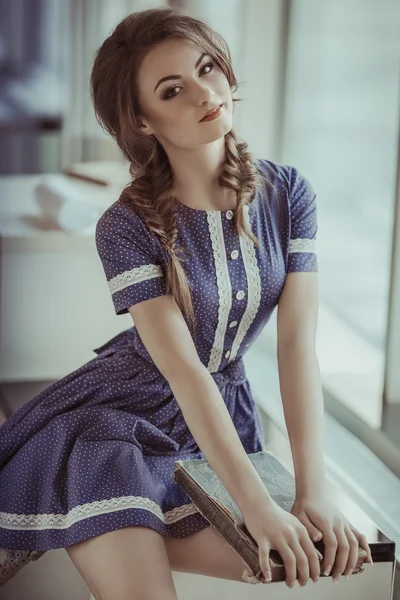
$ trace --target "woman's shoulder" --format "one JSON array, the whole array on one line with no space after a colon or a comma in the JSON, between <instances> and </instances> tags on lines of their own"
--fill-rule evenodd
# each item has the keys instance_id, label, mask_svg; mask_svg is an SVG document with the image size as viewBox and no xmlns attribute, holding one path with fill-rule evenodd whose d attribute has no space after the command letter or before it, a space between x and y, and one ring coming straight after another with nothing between
<instances>
[{"instance_id":1,"label":"woman's shoulder","mask_svg":"<svg viewBox=\"0 0 400 600\"><path fill-rule=\"evenodd\" d=\"M99 228L116 227L136 222L139 216L122 201L122 196L120 196L104 211L98 220L97 225Z\"/></svg>"},{"instance_id":2,"label":"woman's shoulder","mask_svg":"<svg viewBox=\"0 0 400 600\"><path fill-rule=\"evenodd\" d=\"M120 197L111 205L107 208L97 221L95 232L96 245L99 252L104 251L112 251L117 248L127 251L135 249L152 256L154 260L163 261L165 253L157 236L147 225L144 220L134 209L134 207L128 206Z\"/></svg>"},{"instance_id":3,"label":"woman's shoulder","mask_svg":"<svg viewBox=\"0 0 400 600\"><path fill-rule=\"evenodd\" d=\"M290 196L296 188L302 185L310 188L311 186L310 182L298 168L290 164L276 162L265 158L258 158L254 161L262 175L278 189L277 191L286 191Z\"/></svg>"},{"instance_id":4,"label":"woman's shoulder","mask_svg":"<svg viewBox=\"0 0 400 600\"><path fill-rule=\"evenodd\" d=\"M144 221L134 209L134 207L128 206L121 196L105 210L98 220L96 226L96 236L109 237L115 236L135 238L140 237L147 237L153 234Z\"/></svg>"},{"instance_id":5,"label":"woman's shoulder","mask_svg":"<svg viewBox=\"0 0 400 600\"><path fill-rule=\"evenodd\" d=\"M290 184L291 173L294 168L293 166L283 163L276 162L269 159L259 157L255 159L255 163L262 176L264 176L269 182L273 183L275 187L284 187L287 189Z\"/></svg>"}]
</instances>

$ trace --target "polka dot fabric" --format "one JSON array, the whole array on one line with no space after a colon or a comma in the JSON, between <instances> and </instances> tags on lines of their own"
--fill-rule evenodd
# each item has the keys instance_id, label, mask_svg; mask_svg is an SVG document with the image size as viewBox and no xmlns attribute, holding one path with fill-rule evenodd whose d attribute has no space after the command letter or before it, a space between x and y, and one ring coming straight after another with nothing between
<instances>
[{"instance_id":1,"label":"polka dot fabric","mask_svg":"<svg viewBox=\"0 0 400 600\"><path fill-rule=\"evenodd\" d=\"M168 537L181 538L208 526L208 522L196 509L186 494L171 478L177 459L205 458L188 428L167 380L160 374L134 326L117 335L95 350L93 359L48 387L13 414L0 428L0 548L46 550L64 547L109 531L133 525L147 526ZM202 211L180 204L178 215L179 232L177 244L186 248L188 259L185 264L199 331L195 343L200 359L210 372L219 389L246 452L251 453L263 450L263 435L260 417L245 372L243 356L268 321L282 291L287 273L294 271L317 271L315 245L317 225L315 194L309 182L293 167L258 158L255 164L276 188L265 183L245 210L248 225L260 241L260 248L234 231L233 211ZM168 257L157 238L139 217L117 201L101 216L96 229L96 244L116 314L125 314L130 306L165 293L165 276Z\"/></svg>"}]
</instances>

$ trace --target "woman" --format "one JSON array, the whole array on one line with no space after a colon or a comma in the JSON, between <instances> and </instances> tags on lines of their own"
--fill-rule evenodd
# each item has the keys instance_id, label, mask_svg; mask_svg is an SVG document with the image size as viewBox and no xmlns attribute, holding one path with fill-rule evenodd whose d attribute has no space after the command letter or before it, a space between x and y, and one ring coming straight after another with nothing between
<instances>
[{"instance_id":1,"label":"woman","mask_svg":"<svg viewBox=\"0 0 400 600\"><path fill-rule=\"evenodd\" d=\"M263 159L253 160L245 143L239 143L232 129L233 93L237 88L228 49L222 38L204 23L174 9L153 9L126 16L96 53L91 78L91 89L96 115L105 130L113 136L131 165L132 181L97 223L96 243L117 315L130 313L136 324L95 350L97 357L34 397L1 427L0 509L2 513L0 547L45 550L64 547L96 598L176 598L171 569L243 581L243 562L203 518L171 476L177 459L207 458L241 510L247 527L258 543L261 568L268 578L270 548L277 549L285 563L287 586L318 580L320 565L311 537L318 532L325 540L324 568L336 563L332 578L351 571L356 563L359 543L370 553L365 537L351 526L330 501L324 483L322 440L323 397L317 392L317 369L307 352L314 342L317 309L316 208L312 186L295 168ZM264 327L278 304L279 354L285 353L291 374L280 359L281 385L296 474L296 501L290 514L274 504L246 455L264 449L262 428L243 365L243 355Z\"/></svg>"}]
</instances>

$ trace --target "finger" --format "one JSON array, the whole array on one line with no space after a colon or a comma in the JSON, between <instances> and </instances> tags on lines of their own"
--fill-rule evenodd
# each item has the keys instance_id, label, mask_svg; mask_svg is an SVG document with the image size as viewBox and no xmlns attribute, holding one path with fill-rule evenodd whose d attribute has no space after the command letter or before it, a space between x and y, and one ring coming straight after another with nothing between
<instances>
[{"instance_id":1,"label":"finger","mask_svg":"<svg viewBox=\"0 0 400 600\"><path fill-rule=\"evenodd\" d=\"M299 584L301 586L305 586L310 578L310 570L308 558L301 545L299 541L293 540L290 546L295 555L297 572Z\"/></svg>"},{"instance_id":2,"label":"finger","mask_svg":"<svg viewBox=\"0 0 400 600\"><path fill-rule=\"evenodd\" d=\"M324 540L325 548L323 566L323 572L327 577L330 573L332 568L335 562L337 548L338 544L336 536L332 528L328 528L324 533Z\"/></svg>"},{"instance_id":3,"label":"finger","mask_svg":"<svg viewBox=\"0 0 400 600\"><path fill-rule=\"evenodd\" d=\"M268 582L272 580L272 576L270 562L270 547L267 543L259 544L259 558L260 568L265 577Z\"/></svg>"},{"instance_id":4,"label":"finger","mask_svg":"<svg viewBox=\"0 0 400 600\"><path fill-rule=\"evenodd\" d=\"M318 581L320 573L320 561L318 555L319 554L314 545L307 534L305 536L301 536L300 543L307 557L309 565L310 576L314 582Z\"/></svg>"},{"instance_id":5,"label":"finger","mask_svg":"<svg viewBox=\"0 0 400 600\"><path fill-rule=\"evenodd\" d=\"M347 537L350 547L347 565L346 565L344 573L346 577L350 576L357 565L359 549L359 544L357 539L352 531L349 527L345 527L345 534Z\"/></svg>"},{"instance_id":6,"label":"finger","mask_svg":"<svg viewBox=\"0 0 400 600\"><path fill-rule=\"evenodd\" d=\"M305 512L302 512L300 516L298 518L305 527L311 540L315 542L320 540L323 536L321 531L314 525Z\"/></svg>"},{"instance_id":7,"label":"finger","mask_svg":"<svg viewBox=\"0 0 400 600\"><path fill-rule=\"evenodd\" d=\"M296 563L296 558L294 553L285 541L279 547L278 551L284 563L285 571L285 582L288 587L294 587L296 580L297 576Z\"/></svg>"},{"instance_id":8,"label":"finger","mask_svg":"<svg viewBox=\"0 0 400 600\"><path fill-rule=\"evenodd\" d=\"M338 581L343 573L348 562L350 547L348 540L343 527L335 529L336 536L338 543L338 547L336 557L335 565L331 575L334 580Z\"/></svg>"},{"instance_id":9,"label":"finger","mask_svg":"<svg viewBox=\"0 0 400 600\"><path fill-rule=\"evenodd\" d=\"M364 549L367 553L369 563L373 564L371 549L368 543L366 536L362 534L356 529L354 527L350 526L350 528L358 541L360 547Z\"/></svg>"}]
</instances>

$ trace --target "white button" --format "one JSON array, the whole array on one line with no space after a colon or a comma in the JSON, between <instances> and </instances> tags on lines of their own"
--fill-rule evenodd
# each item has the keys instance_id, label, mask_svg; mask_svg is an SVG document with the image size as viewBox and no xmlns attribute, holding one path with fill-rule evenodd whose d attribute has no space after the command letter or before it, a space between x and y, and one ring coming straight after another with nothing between
<instances>
[{"instance_id":1,"label":"white button","mask_svg":"<svg viewBox=\"0 0 400 600\"><path fill-rule=\"evenodd\" d=\"M239 252L237 250L233 250L235 251L232 251L231 256L232 259L237 259L239 255Z\"/></svg>"},{"instance_id":2,"label":"white button","mask_svg":"<svg viewBox=\"0 0 400 600\"><path fill-rule=\"evenodd\" d=\"M240 300L244 298L244 291L240 290L241 291L238 291L236 295L236 299Z\"/></svg>"},{"instance_id":3,"label":"white button","mask_svg":"<svg viewBox=\"0 0 400 600\"><path fill-rule=\"evenodd\" d=\"M232 220L234 215L232 210L228 210L226 213L226 217L228 220Z\"/></svg>"},{"instance_id":4,"label":"white button","mask_svg":"<svg viewBox=\"0 0 400 600\"><path fill-rule=\"evenodd\" d=\"M237 321L232 321L229 325L230 328L232 328L236 326L237 325Z\"/></svg>"},{"instance_id":5,"label":"white button","mask_svg":"<svg viewBox=\"0 0 400 600\"><path fill-rule=\"evenodd\" d=\"M229 358L230 354L230 351L228 351L225 353L225 357L228 358Z\"/></svg>"}]
</instances>

